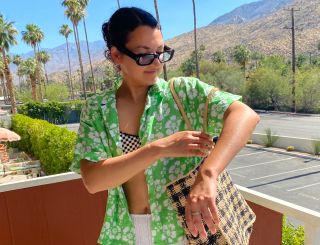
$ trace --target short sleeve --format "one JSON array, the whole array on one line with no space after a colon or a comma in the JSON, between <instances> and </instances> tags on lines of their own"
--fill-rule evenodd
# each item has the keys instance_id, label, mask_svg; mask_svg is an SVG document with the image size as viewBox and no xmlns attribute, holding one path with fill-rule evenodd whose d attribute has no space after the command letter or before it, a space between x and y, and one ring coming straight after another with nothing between
<instances>
[{"instance_id":1,"label":"short sleeve","mask_svg":"<svg viewBox=\"0 0 320 245\"><path fill-rule=\"evenodd\" d=\"M225 112L232 103L236 101L242 101L242 96L233 94L223 91L218 90L214 95L208 106L208 131L213 133L216 136L220 135L221 132L223 127L223 120L224 114Z\"/></svg>"},{"instance_id":2,"label":"short sleeve","mask_svg":"<svg viewBox=\"0 0 320 245\"><path fill-rule=\"evenodd\" d=\"M106 134L101 114L99 112L98 103L90 100L88 100L84 105L81 113L80 120L80 124L77 137L74 153L74 159L70 167L70 170L79 174L80 174L80 160L86 159L94 163L96 163L111 156L109 147L108 146L107 134Z\"/></svg>"},{"instance_id":3,"label":"short sleeve","mask_svg":"<svg viewBox=\"0 0 320 245\"><path fill-rule=\"evenodd\" d=\"M175 88L180 98L183 102L185 111L187 112L188 117L193 124L194 129L202 130L203 126L203 116L204 108L207 97L211 90L215 87L208 84L196 78L192 77L180 77L175 79ZM216 136L220 135L223 125L223 121L224 113L233 102L238 101L242 101L242 96L229 93L224 91L217 90L208 105L208 133Z\"/></svg>"}]
</instances>

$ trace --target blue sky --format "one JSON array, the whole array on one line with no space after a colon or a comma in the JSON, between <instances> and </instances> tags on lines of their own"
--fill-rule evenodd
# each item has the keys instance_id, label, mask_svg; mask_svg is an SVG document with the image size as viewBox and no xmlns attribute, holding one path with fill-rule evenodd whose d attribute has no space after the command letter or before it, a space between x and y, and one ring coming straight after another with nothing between
<instances>
[{"instance_id":1,"label":"blue sky","mask_svg":"<svg viewBox=\"0 0 320 245\"><path fill-rule=\"evenodd\" d=\"M39 26L45 34L45 38L41 44L41 48L53 48L64 43L64 38L57 33L62 24L67 24L71 25L70 21L64 16L64 9L61 5L61 0L0 0L0 13L9 21L15 21L15 25L19 33L17 39L19 45L11 47L10 52L15 54L26 53L32 49L21 41L21 31L25 30L25 25L33 23ZM192 0L158 0L158 6L164 39L169 39L180 34L193 30ZM117 8L117 0L91 0L87 9L87 14L86 21L88 33L88 38L90 42L98 40L102 40L101 31L101 26L104 21L108 20L111 15ZM226 0L222 1L214 0L196 0L197 24L198 27L206 26L217 17L232 10L240 5L252 2L256 0ZM133 6L140 7L150 12L155 15L154 6L154 1L150 0L120 0L121 6ZM80 34L80 39L84 39L83 28L79 28ZM74 41L72 36L69 41Z\"/></svg>"}]
</instances>

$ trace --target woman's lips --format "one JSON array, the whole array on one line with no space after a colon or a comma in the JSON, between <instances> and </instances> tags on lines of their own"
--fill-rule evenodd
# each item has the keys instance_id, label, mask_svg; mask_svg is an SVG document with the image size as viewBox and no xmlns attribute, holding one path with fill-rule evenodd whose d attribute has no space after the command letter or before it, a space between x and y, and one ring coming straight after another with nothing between
<instances>
[{"instance_id":1,"label":"woman's lips","mask_svg":"<svg viewBox=\"0 0 320 245\"><path fill-rule=\"evenodd\" d=\"M155 70L151 70L153 71L144 71L144 73L149 74L154 74L158 72Z\"/></svg>"}]
</instances>

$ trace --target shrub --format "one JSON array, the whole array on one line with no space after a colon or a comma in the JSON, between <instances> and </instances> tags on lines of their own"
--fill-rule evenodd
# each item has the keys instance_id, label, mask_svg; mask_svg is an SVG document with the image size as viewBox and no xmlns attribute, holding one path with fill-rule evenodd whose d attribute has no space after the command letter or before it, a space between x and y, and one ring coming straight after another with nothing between
<instances>
[{"instance_id":1,"label":"shrub","mask_svg":"<svg viewBox=\"0 0 320 245\"><path fill-rule=\"evenodd\" d=\"M295 147L293 146L288 146L287 149L287 151L294 151Z\"/></svg>"},{"instance_id":2,"label":"shrub","mask_svg":"<svg viewBox=\"0 0 320 245\"><path fill-rule=\"evenodd\" d=\"M68 172L69 167L73 159L74 147L76 139L76 133L49 123L43 120L35 119L19 114L12 115L12 129L21 136L21 140L16 144L19 148L31 154L41 161L42 168L47 175L56 174L66 172Z\"/></svg>"},{"instance_id":3,"label":"shrub","mask_svg":"<svg viewBox=\"0 0 320 245\"><path fill-rule=\"evenodd\" d=\"M265 129L266 134L263 139L262 139L265 146L268 147L272 147L276 141L277 141L279 137L274 135L271 129L270 128L266 128L268 129Z\"/></svg>"},{"instance_id":4,"label":"shrub","mask_svg":"<svg viewBox=\"0 0 320 245\"><path fill-rule=\"evenodd\" d=\"M17 108L19 113L30 117L36 119L41 119L46 120L51 123L58 124L70 123L79 122L80 114L82 106L84 102L82 101L73 101L69 102L29 102L22 105Z\"/></svg>"},{"instance_id":5,"label":"shrub","mask_svg":"<svg viewBox=\"0 0 320 245\"><path fill-rule=\"evenodd\" d=\"M299 225L296 229L292 224L288 223L287 224L286 218L287 217L283 216L282 236L282 245L303 245L304 243L304 227L300 226Z\"/></svg>"},{"instance_id":6,"label":"shrub","mask_svg":"<svg viewBox=\"0 0 320 245\"><path fill-rule=\"evenodd\" d=\"M320 155L320 140L319 139L315 139L313 142L313 154L316 155Z\"/></svg>"}]
</instances>

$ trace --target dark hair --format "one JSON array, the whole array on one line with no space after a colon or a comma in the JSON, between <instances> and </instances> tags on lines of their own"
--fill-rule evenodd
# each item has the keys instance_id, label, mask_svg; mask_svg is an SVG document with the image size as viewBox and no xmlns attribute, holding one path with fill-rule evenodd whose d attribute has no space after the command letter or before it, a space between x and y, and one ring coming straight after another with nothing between
<instances>
[{"instance_id":1,"label":"dark hair","mask_svg":"<svg viewBox=\"0 0 320 245\"><path fill-rule=\"evenodd\" d=\"M160 28L158 21L149 13L139 8L133 7L124 7L118 9L110 18L108 22L105 22L102 26L102 32L105 43L106 41L106 46L105 55L107 59L111 60L110 53L111 47L114 46L120 48L124 48L128 40L128 35L138 27L141 26L148 26L152 28Z\"/></svg>"}]
</instances>

